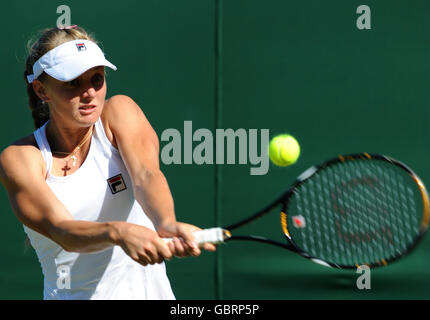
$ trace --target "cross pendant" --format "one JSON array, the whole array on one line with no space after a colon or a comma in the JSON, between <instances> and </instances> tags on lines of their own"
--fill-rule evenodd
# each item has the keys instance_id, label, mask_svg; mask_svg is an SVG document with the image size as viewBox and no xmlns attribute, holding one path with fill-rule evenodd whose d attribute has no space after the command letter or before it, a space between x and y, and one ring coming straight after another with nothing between
<instances>
[{"instance_id":1,"label":"cross pendant","mask_svg":"<svg viewBox=\"0 0 430 320\"><path fill-rule=\"evenodd\" d=\"M66 162L65 166L60 170L64 171L64 176L67 176L67 171L68 171L72 168L68 166Z\"/></svg>"}]
</instances>

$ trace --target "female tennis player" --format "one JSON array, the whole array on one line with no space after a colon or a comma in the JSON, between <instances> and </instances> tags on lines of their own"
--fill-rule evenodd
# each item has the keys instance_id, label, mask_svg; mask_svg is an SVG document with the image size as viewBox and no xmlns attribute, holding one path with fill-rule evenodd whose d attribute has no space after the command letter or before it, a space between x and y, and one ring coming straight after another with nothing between
<instances>
[{"instance_id":1,"label":"female tennis player","mask_svg":"<svg viewBox=\"0 0 430 320\"><path fill-rule=\"evenodd\" d=\"M164 261L173 257L198 256L201 252L191 233L200 229L195 226L176 221L172 196L165 178L159 167L159 142L156 134L138 105L130 97L119 95L106 99L105 67L117 70L106 58L94 39L82 28L74 26L62 29L54 28L45 30L38 41L31 47L24 74L36 131L7 147L0 155L0 178L8 193L13 211L24 226L25 231L40 261L44 277L44 299L175 299L166 273ZM203 249L213 251L216 246L205 244ZM166 243L161 237L172 237L173 241Z\"/></svg>"}]
</instances>

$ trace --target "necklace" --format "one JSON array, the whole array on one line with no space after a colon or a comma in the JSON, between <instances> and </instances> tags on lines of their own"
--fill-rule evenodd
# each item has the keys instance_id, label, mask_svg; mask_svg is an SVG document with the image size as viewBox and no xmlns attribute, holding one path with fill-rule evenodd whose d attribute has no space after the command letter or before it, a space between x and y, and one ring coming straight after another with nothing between
<instances>
[{"instance_id":1,"label":"necklace","mask_svg":"<svg viewBox=\"0 0 430 320\"><path fill-rule=\"evenodd\" d=\"M62 160L65 161L65 165L62 169L64 172L64 176L68 175L67 174L67 171L71 169L68 165L68 162L73 159L72 164L74 168L76 165L77 158L76 154L80 149L88 140L92 135L93 131L93 127L90 132L83 139L79 144L71 153L67 152L61 152L57 151L53 153L70 155L71 156L65 157L67 158Z\"/></svg>"}]
</instances>

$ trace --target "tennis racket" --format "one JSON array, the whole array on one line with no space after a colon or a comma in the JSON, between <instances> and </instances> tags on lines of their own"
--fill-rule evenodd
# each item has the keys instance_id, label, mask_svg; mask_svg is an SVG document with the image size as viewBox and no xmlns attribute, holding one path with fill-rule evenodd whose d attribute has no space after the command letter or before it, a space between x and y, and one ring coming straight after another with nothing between
<instances>
[{"instance_id":1,"label":"tennis racket","mask_svg":"<svg viewBox=\"0 0 430 320\"><path fill-rule=\"evenodd\" d=\"M266 207L243 220L229 226L202 230L194 233L197 243L219 243L237 240L257 241L271 244L290 250L314 262L325 266L344 269L356 268L362 265L371 267L384 266L404 256L413 250L425 234L429 224L429 199L425 186L419 177L403 163L383 155L363 153L343 156L339 156L320 165L311 167L300 175L295 182L282 196ZM280 221L281 229L286 239L285 243L254 235L236 235L233 231L269 213L277 207L280 209Z\"/></svg>"}]
</instances>

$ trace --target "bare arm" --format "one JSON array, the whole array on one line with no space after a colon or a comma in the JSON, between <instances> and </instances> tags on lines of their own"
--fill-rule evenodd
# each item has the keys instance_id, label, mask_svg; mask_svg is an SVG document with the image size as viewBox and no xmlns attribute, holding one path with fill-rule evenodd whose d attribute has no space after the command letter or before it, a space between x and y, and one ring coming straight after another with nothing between
<instances>
[{"instance_id":1,"label":"bare arm","mask_svg":"<svg viewBox=\"0 0 430 320\"><path fill-rule=\"evenodd\" d=\"M67 251L92 253L103 250L118 244L135 260L143 264L160 262L165 258L171 258L170 250L161 248L162 255L158 255L153 248L153 243L159 241L158 235L153 231L143 227L123 222L109 222L105 223L76 220L72 216L47 185L44 178L43 161L39 151L31 146L10 146L4 150L0 156L0 180L7 191L12 208L18 219L25 225L54 241Z\"/></svg>"},{"instance_id":2,"label":"bare arm","mask_svg":"<svg viewBox=\"0 0 430 320\"><path fill-rule=\"evenodd\" d=\"M0 160L0 179L7 191L12 208L20 221L30 228L53 240L67 250L72 251L90 252L96 250L100 250L113 245L114 234L107 224L73 220L73 217L56 197L44 180L40 156L32 146L10 146L1 153Z\"/></svg>"},{"instance_id":3,"label":"bare arm","mask_svg":"<svg viewBox=\"0 0 430 320\"><path fill-rule=\"evenodd\" d=\"M138 105L131 98L124 96L116 96L111 98L109 107L106 111L108 125L114 137L119 150L133 182L134 192L136 199L153 222L160 236L167 237L179 237L185 240L185 248L176 240L176 247L170 246L175 253L181 253L188 250L189 254L194 255L200 254L200 250L195 245L192 232L200 229L192 225L176 222L173 199L166 179L159 166L159 146L158 137ZM213 245L208 244L203 247L208 250L216 250Z\"/></svg>"}]
</instances>

